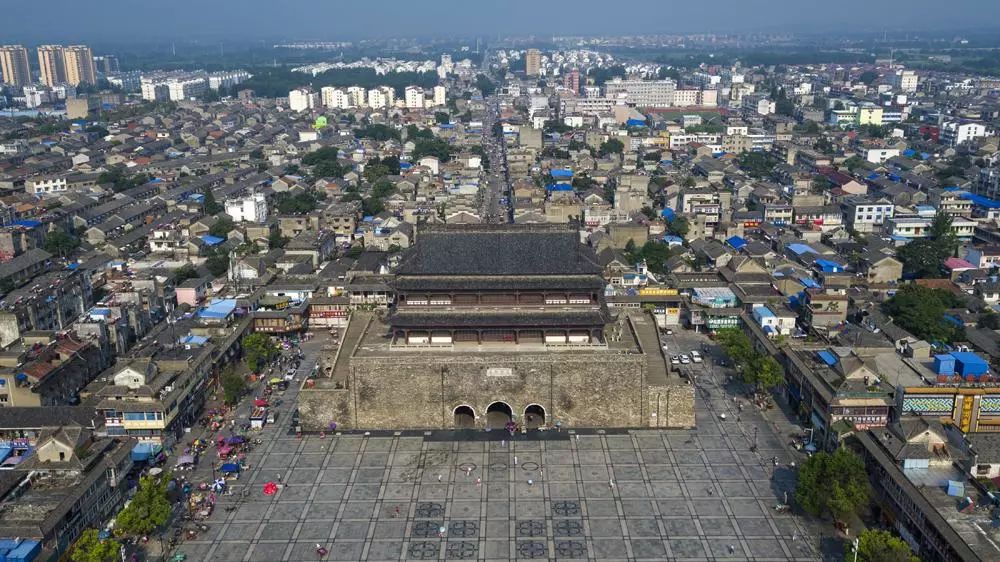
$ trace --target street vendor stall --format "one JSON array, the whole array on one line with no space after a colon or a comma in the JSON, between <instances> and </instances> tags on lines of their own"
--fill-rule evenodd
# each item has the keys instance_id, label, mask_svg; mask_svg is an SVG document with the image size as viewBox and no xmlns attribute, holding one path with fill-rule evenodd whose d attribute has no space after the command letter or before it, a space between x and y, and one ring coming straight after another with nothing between
<instances>
[{"instance_id":1,"label":"street vendor stall","mask_svg":"<svg viewBox=\"0 0 1000 562\"><path fill-rule=\"evenodd\" d=\"M250 424L252 429L262 429L266 422L266 418L267 412L266 408L258 407L253 409L253 411L250 417Z\"/></svg>"}]
</instances>

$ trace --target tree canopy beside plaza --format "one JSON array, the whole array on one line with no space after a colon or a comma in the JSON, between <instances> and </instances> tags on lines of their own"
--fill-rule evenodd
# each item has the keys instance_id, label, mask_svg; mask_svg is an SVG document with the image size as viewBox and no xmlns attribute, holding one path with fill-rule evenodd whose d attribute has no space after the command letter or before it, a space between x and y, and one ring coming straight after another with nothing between
<instances>
[{"instance_id":1,"label":"tree canopy beside plaza","mask_svg":"<svg viewBox=\"0 0 1000 562\"><path fill-rule=\"evenodd\" d=\"M795 495L795 499L805 511L815 516L829 515L838 521L845 521L853 515L859 514L867 505L869 500L869 484L863 461L858 456L844 448L839 448L833 453L819 452L811 456L799 469Z\"/></svg>"},{"instance_id":2,"label":"tree canopy beside plaza","mask_svg":"<svg viewBox=\"0 0 1000 562\"><path fill-rule=\"evenodd\" d=\"M783 369L774 357L761 353L754 349L747 335L738 329L727 329L718 331L717 338L725 352L732 360L744 383L755 386L758 390L769 390L784 384L785 380Z\"/></svg>"},{"instance_id":3,"label":"tree canopy beside plaza","mask_svg":"<svg viewBox=\"0 0 1000 562\"><path fill-rule=\"evenodd\" d=\"M166 524L171 514L171 504L167 496L167 486L170 479L169 474L164 474L157 477L147 476L141 478L136 493L125 508L116 517L115 533L119 536L137 537L147 535Z\"/></svg>"}]
</instances>

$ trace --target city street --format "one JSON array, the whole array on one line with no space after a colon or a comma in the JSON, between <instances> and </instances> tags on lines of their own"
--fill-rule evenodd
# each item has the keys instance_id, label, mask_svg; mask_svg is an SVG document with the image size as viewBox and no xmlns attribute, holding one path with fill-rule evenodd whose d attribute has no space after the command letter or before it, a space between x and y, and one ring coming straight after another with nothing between
<instances>
[{"instance_id":1,"label":"city street","mask_svg":"<svg viewBox=\"0 0 1000 562\"><path fill-rule=\"evenodd\" d=\"M522 559L614 560L814 560L823 558L816 532L797 515L775 511L795 485L783 439L759 413L745 407L739 415L716 370L698 378L699 396L696 430L566 432L504 440L505 434L492 435L490 440L464 440L453 432L382 432L378 434L310 435L298 438L288 430L296 390L287 391L278 424L259 432L265 443L248 455L250 466L230 496L223 496L206 532L177 548L192 560L245 561L317 561L317 545L329 549L328 560L499 560ZM301 371L309 368L320 343L308 342ZM265 497L263 484L280 479L279 493ZM679 340L686 342L694 334L684 333ZM771 457L780 459L776 470Z\"/></svg>"},{"instance_id":2,"label":"city street","mask_svg":"<svg viewBox=\"0 0 1000 562\"><path fill-rule=\"evenodd\" d=\"M493 128L499 117L496 98L487 98L487 108L483 122L483 138L482 143L485 154L489 161L489 170L483 172L480 194L483 222L488 223L502 223L512 221L511 198L512 194L510 189L509 172L507 166L505 144L493 134Z\"/></svg>"}]
</instances>

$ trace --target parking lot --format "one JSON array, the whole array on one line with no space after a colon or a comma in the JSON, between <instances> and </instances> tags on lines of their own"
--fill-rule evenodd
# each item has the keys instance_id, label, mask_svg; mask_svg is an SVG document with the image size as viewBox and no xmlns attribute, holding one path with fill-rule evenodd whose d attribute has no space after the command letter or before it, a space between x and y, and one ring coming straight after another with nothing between
<instances>
[{"instance_id":1,"label":"parking lot","mask_svg":"<svg viewBox=\"0 0 1000 562\"><path fill-rule=\"evenodd\" d=\"M209 521L210 531L178 547L193 560L244 561L317 561L316 546L329 548L328 560L498 560L527 559L595 560L821 560L818 538L798 515L775 511L795 485L782 439L759 413L746 408L738 415L719 416L736 408L714 373L698 376L697 430L658 431L648 430L547 434L507 441L496 435L462 439L449 432L366 434L296 437L283 422L260 433L266 442L250 454L251 466ZM702 337L680 332L666 343L698 350ZM280 477L282 484L276 495L264 496L262 486ZM711 372L708 360L697 367ZM245 487L250 491L244 500L239 491Z\"/></svg>"}]
</instances>

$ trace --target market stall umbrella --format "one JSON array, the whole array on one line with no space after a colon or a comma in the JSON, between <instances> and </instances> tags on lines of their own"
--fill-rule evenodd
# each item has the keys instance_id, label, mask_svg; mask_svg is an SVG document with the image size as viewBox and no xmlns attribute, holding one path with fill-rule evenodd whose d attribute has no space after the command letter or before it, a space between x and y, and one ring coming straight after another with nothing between
<instances>
[{"instance_id":1,"label":"market stall umbrella","mask_svg":"<svg viewBox=\"0 0 1000 562\"><path fill-rule=\"evenodd\" d=\"M149 469L149 475L154 476L161 474L163 472L162 468L156 467Z\"/></svg>"},{"instance_id":2,"label":"market stall umbrella","mask_svg":"<svg viewBox=\"0 0 1000 562\"><path fill-rule=\"evenodd\" d=\"M239 464L235 463L224 463L220 468L221 472L228 473L239 472L240 468Z\"/></svg>"},{"instance_id":3,"label":"market stall umbrella","mask_svg":"<svg viewBox=\"0 0 1000 562\"><path fill-rule=\"evenodd\" d=\"M278 377L272 377L269 381L270 384L277 384L281 382L284 380Z\"/></svg>"},{"instance_id":4,"label":"market stall umbrella","mask_svg":"<svg viewBox=\"0 0 1000 562\"><path fill-rule=\"evenodd\" d=\"M270 496L276 494L278 487L272 480L264 484L263 493Z\"/></svg>"},{"instance_id":5,"label":"market stall umbrella","mask_svg":"<svg viewBox=\"0 0 1000 562\"><path fill-rule=\"evenodd\" d=\"M266 400L260 399L256 399L253 404L257 407L267 407L268 405L268 401Z\"/></svg>"},{"instance_id":6,"label":"market stall umbrella","mask_svg":"<svg viewBox=\"0 0 1000 562\"><path fill-rule=\"evenodd\" d=\"M224 446L219 448L219 455L222 456L228 455L232 450L232 447L228 445L224 445Z\"/></svg>"},{"instance_id":7,"label":"market stall umbrella","mask_svg":"<svg viewBox=\"0 0 1000 562\"><path fill-rule=\"evenodd\" d=\"M242 436L232 436L225 439L225 443L229 445L241 444L246 442L246 438Z\"/></svg>"},{"instance_id":8,"label":"market stall umbrella","mask_svg":"<svg viewBox=\"0 0 1000 562\"><path fill-rule=\"evenodd\" d=\"M192 455L186 454L188 455L182 455L178 458L177 462L177 466L181 466L185 465L194 464L195 462L195 457Z\"/></svg>"}]
</instances>

